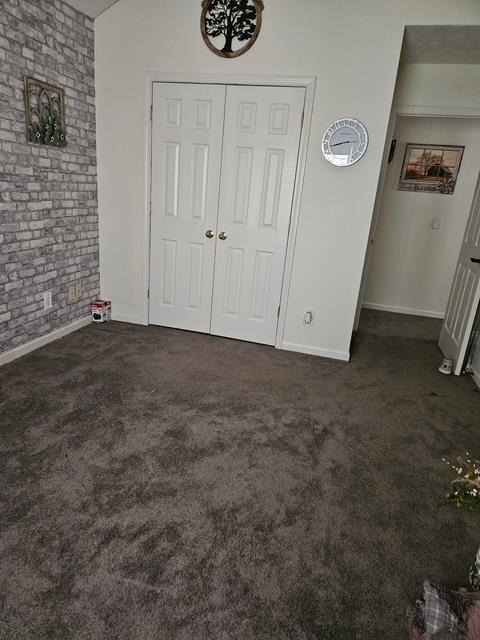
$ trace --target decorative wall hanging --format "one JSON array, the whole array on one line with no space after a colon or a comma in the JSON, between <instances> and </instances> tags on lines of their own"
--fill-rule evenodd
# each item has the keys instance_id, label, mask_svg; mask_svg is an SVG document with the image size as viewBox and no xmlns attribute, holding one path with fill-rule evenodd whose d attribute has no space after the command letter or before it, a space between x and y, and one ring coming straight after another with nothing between
<instances>
[{"instance_id":1,"label":"decorative wall hanging","mask_svg":"<svg viewBox=\"0 0 480 640\"><path fill-rule=\"evenodd\" d=\"M366 152L368 145L368 133L366 128L359 120L352 118L341 118L332 123L324 133L322 141L322 152L327 161L335 166L342 167L351 166L360 160Z\"/></svg>"},{"instance_id":2,"label":"decorative wall hanging","mask_svg":"<svg viewBox=\"0 0 480 640\"><path fill-rule=\"evenodd\" d=\"M262 13L264 9L263 0L203 0L202 4L201 25L202 36L207 46L217 55L227 58L233 58L242 55L252 47L256 40L260 31L262 22Z\"/></svg>"},{"instance_id":3,"label":"decorative wall hanging","mask_svg":"<svg viewBox=\"0 0 480 640\"><path fill-rule=\"evenodd\" d=\"M398 190L420 192L427 192L452 195L454 192L465 146L417 144L407 144L399 183Z\"/></svg>"},{"instance_id":4,"label":"decorative wall hanging","mask_svg":"<svg viewBox=\"0 0 480 640\"><path fill-rule=\"evenodd\" d=\"M61 147L66 146L65 127L65 107L64 90L36 79L25 77L25 101L27 125L27 139L30 143Z\"/></svg>"}]
</instances>

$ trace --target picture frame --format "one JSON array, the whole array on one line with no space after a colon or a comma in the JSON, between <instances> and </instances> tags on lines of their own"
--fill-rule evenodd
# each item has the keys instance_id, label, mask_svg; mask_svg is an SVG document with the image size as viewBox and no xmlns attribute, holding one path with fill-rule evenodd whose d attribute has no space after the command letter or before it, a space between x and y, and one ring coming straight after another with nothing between
<instances>
[{"instance_id":1,"label":"picture frame","mask_svg":"<svg viewBox=\"0 0 480 640\"><path fill-rule=\"evenodd\" d=\"M27 133L27 142L33 144L60 147L64 147L66 143L65 110L65 93L63 88L55 86L41 80L25 76L24 83L24 89Z\"/></svg>"},{"instance_id":2,"label":"picture frame","mask_svg":"<svg viewBox=\"0 0 480 640\"><path fill-rule=\"evenodd\" d=\"M453 195L456 185L465 147L458 145L441 145L414 143L407 143L398 186L398 190L403 191L433 193L444 195Z\"/></svg>"}]
</instances>

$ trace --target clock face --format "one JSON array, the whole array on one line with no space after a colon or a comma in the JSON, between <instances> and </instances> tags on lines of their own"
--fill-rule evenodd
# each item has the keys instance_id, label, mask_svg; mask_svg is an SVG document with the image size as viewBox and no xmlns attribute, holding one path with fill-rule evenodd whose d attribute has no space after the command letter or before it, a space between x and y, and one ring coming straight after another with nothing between
<instances>
[{"instance_id":1,"label":"clock face","mask_svg":"<svg viewBox=\"0 0 480 640\"><path fill-rule=\"evenodd\" d=\"M359 121L352 118L344 118L336 121L327 129L323 137L322 146L322 150L325 157L330 163L336 166L349 166L355 163L362 158L367 149L368 143L368 134L364 125Z\"/></svg>"}]
</instances>

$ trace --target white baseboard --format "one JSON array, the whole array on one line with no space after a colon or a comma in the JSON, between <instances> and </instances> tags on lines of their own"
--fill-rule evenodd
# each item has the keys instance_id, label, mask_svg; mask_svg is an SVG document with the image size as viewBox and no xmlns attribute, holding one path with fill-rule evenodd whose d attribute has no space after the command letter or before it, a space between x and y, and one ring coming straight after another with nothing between
<instances>
[{"instance_id":1,"label":"white baseboard","mask_svg":"<svg viewBox=\"0 0 480 640\"><path fill-rule=\"evenodd\" d=\"M283 350L291 351L311 355L344 361L350 361L350 353L341 351L331 350L307 346L308 345L294 344L296 343L283 342L282 347Z\"/></svg>"},{"instance_id":2,"label":"white baseboard","mask_svg":"<svg viewBox=\"0 0 480 640\"><path fill-rule=\"evenodd\" d=\"M363 308L409 315L415 315L425 317L429 317L443 319L444 317L444 313L435 311L428 310L416 309L405 307L396 306L379 304L366 302L363 302L362 305Z\"/></svg>"},{"instance_id":3,"label":"white baseboard","mask_svg":"<svg viewBox=\"0 0 480 640\"><path fill-rule=\"evenodd\" d=\"M122 322L147 326L147 324L143 319L138 317L112 313L112 320Z\"/></svg>"},{"instance_id":4,"label":"white baseboard","mask_svg":"<svg viewBox=\"0 0 480 640\"><path fill-rule=\"evenodd\" d=\"M70 324L55 330L50 333L33 340L25 344L0 354L0 366L4 365L33 351L47 344L63 337L88 325L92 322L90 314L88 317L82 318Z\"/></svg>"}]
</instances>

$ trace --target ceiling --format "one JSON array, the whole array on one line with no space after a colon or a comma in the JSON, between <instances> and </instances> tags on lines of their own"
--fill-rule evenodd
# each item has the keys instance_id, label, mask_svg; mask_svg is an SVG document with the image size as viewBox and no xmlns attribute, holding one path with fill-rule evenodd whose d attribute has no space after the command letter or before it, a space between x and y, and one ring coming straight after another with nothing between
<instances>
[{"instance_id":1,"label":"ceiling","mask_svg":"<svg viewBox=\"0 0 480 640\"><path fill-rule=\"evenodd\" d=\"M68 4L85 14L92 18L96 18L102 13L117 2L119 0L68 0Z\"/></svg>"},{"instance_id":2,"label":"ceiling","mask_svg":"<svg viewBox=\"0 0 480 640\"><path fill-rule=\"evenodd\" d=\"M480 25L464 26L445 26L407 26L405 34L401 63L454 64L480 64Z\"/></svg>"}]
</instances>

